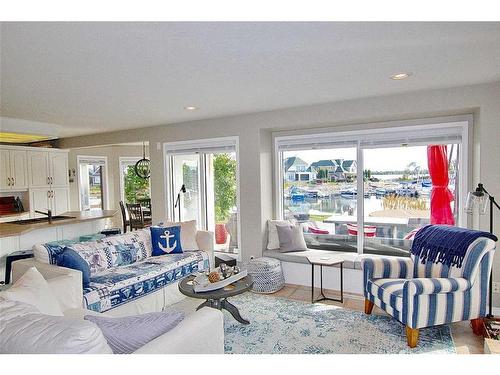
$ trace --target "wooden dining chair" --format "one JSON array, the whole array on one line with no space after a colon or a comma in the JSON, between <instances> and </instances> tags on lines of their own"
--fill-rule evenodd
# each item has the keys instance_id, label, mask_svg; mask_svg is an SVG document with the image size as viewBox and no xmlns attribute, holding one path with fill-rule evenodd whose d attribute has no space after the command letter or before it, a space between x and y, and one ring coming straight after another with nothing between
<instances>
[{"instance_id":1,"label":"wooden dining chair","mask_svg":"<svg viewBox=\"0 0 500 375\"><path fill-rule=\"evenodd\" d=\"M126 207L129 214L129 220L130 228L131 230L144 228L145 226L144 222L144 218L142 210L142 206L138 203L128 204L127 202Z\"/></svg>"},{"instance_id":2,"label":"wooden dining chair","mask_svg":"<svg viewBox=\"0 0 500 375\"><path fill-rule=\"evenodd\" d=\"M123 233L125 233L127 232L127 228L130 224L130 222L127 216L126 208L122 200L119 203L122 217L123 227Z\"/></svg>"},{"instance_id":3,"label":"wooden dining chair","mask_svg":"<svg viewBox=\"0 0 500 375\"><path fill-rule=\"evenodd\" d=\"M151 220L152 218L151 198L143 198L141 199L137 199L137 203L141 204L141 205L143 208L143 216L145 221Z\"/></svg>"}]
</instances>

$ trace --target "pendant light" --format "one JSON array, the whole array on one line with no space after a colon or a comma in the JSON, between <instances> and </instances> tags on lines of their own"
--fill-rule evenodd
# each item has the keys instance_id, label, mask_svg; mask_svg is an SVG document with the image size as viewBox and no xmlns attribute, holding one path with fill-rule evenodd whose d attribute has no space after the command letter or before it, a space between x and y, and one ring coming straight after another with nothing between
<instances>
[{"instance_id":1,"label":"pendant light","mask_svg":"<svg viewBox=\"0 0 500 375\"><path fill-rule=\"evenodd\" d=\"M136 163L134 167L135 172L137 176L144 179L148 179L150 176L150 160L146 158L145 148L145 144L143 141L143 158Z\"/></svg>"}]
</instances>

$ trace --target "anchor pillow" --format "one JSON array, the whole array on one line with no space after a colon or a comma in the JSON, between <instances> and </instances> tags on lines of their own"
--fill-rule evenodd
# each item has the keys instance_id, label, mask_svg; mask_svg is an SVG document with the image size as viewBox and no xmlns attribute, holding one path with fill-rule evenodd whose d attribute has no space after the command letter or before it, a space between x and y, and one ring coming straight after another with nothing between
<instances>
[{"instance_id":1,"label":"anchor pillow","mask_svg":"<svg viewBox=\"0 0 500 375\"><path fill-rule=\"evenodd\" d=\"M152 247L152 256L158 256L168 254L173 254L182 253L183 251L181 244L181 227L179 226L161 227L163 226L150 226L151 233Z\"/></svg>"}]
</instances>

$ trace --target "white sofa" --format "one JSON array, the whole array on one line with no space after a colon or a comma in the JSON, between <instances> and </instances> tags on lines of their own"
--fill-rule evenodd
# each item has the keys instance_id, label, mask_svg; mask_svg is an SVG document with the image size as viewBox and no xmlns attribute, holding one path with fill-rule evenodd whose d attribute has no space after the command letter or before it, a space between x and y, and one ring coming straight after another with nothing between
<instances>
[{"instance_id":1,"label":"white sofa","mask_svg":"<svg viewBox=\"0 0 500 375\"><path fill-rule=\"evenodd\" d=\"M134 354L224 354L223 314L218 310L209 308L204 308L197 311L191 311L176 327L139 348ZM78 271L24 260L17 263L14 275L14 282L22 275L22 271L27 266L35 264L48 283L52 292L58 300L65 319L83 320L83 316L98 313L82 308L81 281L81 275ZM0 327L2 339L0 343L0 352L7 352L4 348L9 347L12 353L12 347L20 348L16 352L21 354L26 352L33 353L33 347L44 348L36 353L53 353L54 349L50 345L50 340L55 337L59 341L57 348L61 349L61 336L67 335L68 331L60 332L58 327L49 326L41 332L34 329L34 319L22 314L18 316L13 316ZM94 346L92 353L109 353L111 349L106 344ZM74 338L66 337L69 346L81 340L81 337ZM14 345L2 340L10 340L17 340ZM30 342L20 342L20 337ZM111 314L103 313L102 315L108 316ZM8 315L6 310L2 314ZM59 316L51 318L57 320Z\"/></svg>"},{"instance_id":2,"label":"white sofa","mask_svg":"<svg viewBox=\"0 0 500 375\"><path fill-rule=\"evenodd\" d=\"M12 280L16 280L31 267L36 267L41 273L50 277L63 274L72 276L73 282L70 288L71 294L66 297L71 300L76 300L84 307L99 312L106 312L108 316L120 317L160 311L184 298L178 290L178 281L190 272L195 272L197 268L197 259L206 263L207 258L210 267L214 267L214 236L212 232L198 230L196 234L196 241L199 251L184 253L189 257L177 261L172 265L168 263L170 258L178 258L183 255L168 255L157 257L151 257L150 243L146 252L150 255L134 264L130 268L140 267L144 263L158 263L158 269L149 268L147 273L141 276L145 279L164 275L169 270L173 273L183 267L182 274L177 273L170 282L165 281L165 286L157 287L151 292L143 293L138 297L130 298L115 304L114 296L118 295L128 288L138 287L138 278L134 277L114 283L112 282L113 272L119 275L123 275L124 267L115 267L105 272L102 281L91 283L91 291L82 289L82 275L80 271L68 269L52 264L46 250L43 245L34 245L35 258L17 261L12 263ZM134 233L140 233L146 236L146 243L149 230L143 232L137 231L112 238L123 238L134 235ZM196 265L193 270L186 268L189 264Z\"/></svg>"}]
</instances>

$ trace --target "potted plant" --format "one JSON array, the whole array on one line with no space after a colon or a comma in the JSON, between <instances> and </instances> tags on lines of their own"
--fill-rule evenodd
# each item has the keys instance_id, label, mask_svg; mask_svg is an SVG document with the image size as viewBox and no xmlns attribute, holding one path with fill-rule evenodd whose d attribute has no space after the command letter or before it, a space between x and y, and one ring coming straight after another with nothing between
<instances>
[{"instance_id":1,"label":"potted plant","mask_svg":"<svg viewBox=\"0 0 500 375\"><path fill-rule=\"evenodd\" d=\"M216 244L224 244L227 240L227 235L226 224L230 218L231 212L236 203L236 161L228 154L216 154L213 159L214 169L214 183L215 205L215 232Z\"/></svg>"}]
</instances>

